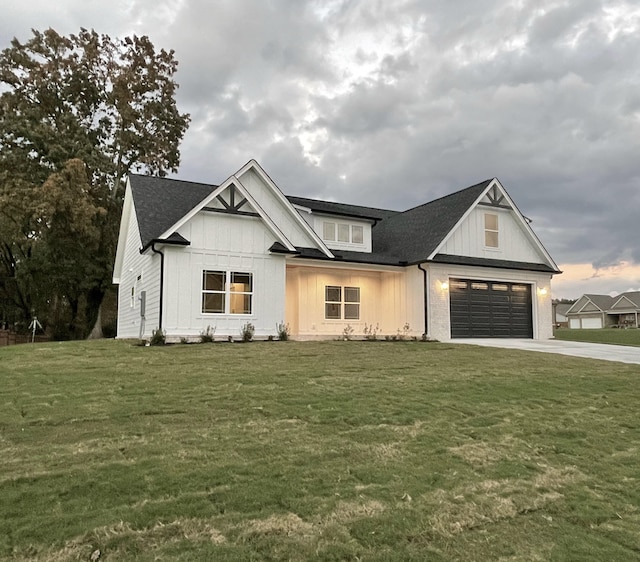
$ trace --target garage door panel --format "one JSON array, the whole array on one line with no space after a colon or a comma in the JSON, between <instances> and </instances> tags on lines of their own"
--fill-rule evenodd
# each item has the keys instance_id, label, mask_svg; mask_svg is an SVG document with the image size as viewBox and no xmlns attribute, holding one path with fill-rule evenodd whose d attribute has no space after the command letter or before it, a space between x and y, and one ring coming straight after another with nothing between
<instances>
[{"instance_id":1,"label":"garage door panel","mask_svg":"<svg viewBox=\"0 0 640 562\"><path fill-rule=\"evenodd\" d=\"M531 338L533 334L531 286L526 284L458 279L452 279L449 284L450 290L450 307L451 333L453 338L470 337L522 337Z\"/></svg>"}]
</instances>

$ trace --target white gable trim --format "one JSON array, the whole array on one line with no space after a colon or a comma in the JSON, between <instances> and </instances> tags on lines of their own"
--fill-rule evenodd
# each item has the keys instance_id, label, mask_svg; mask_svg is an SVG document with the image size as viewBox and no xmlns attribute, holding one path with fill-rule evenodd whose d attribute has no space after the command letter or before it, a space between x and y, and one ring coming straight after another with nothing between
<instances>
[{"instance_id":1,"label":"white gable trim","mask_svg":"<svg viewBox=\"0 0 640 562\"><path fill-rule=\"evenodd\" d=\"M584 304L577 310L573 310L573 305L567 312L567 314L571 313L574 314L578 314L583 312L585 308L589 305L593 305L597 310L601 312L606 312L602 309L593 301L586 295L583 295L585 299ZM586 311L587 313L591 312L592 313L597 311ZM574 305L579 303L581 301L577 301Z\"/></svg>"},{"instance_id":2,"label":"white gable trim","mask_svg":"<svg viewBox=\"0 0 640 562\"><path fill-rule=\"evenodd\" d=\"M623 299L627 301L628 304L629 302L629 308L631 308L637 310L639 307L630 299L623 294L619 296L618 300L615 301L612 305L609 310L613 311L613 310ZM626 308L622 309L620 310L626 310Z\"/></svg>"},{"instance_id":3,"label":"white gable trim","mask_svg":"<svg viewBox=\"0 0 640 562\"><path fill-rule=\"evenodd\" d=\"M113 284L120 284L120 280L122 275L122 269L125 252L125 247L128 236L128 230L131 214L134 210L133 200L129 178L127 177L125 189L125 196L123 205L123 209L119 231L118 241L112 279Z\"/></svg>"},{"instance_id":4,"label":"white gable trim","mask_svg":"<svg viewBox=\"0 0 640 562\"><path fill-rule=\"evenodd\" d=\"M235 175L232 175L209 195L188 213L163 233L159 238L166 238L185 224L190 220L205 207L206 207L228 188L234 186L250 204L258 214L275 237L290 251L295 252L296 250L293 245L266 213L258 204L253 197Z\"/></svg>"},{"instance_id":5,"label":"white gable trim","mask_svg":"<svg viewBox=\"0 0 640 562\"><path fill-rule=\"evenodd\" d=\"M524 230L528 234L530 239L547 260L547 264L556 270L560 270L557 265L546 250L536 235L529 224L497 178L494 178L462 216L427 259L432 260L441 250L459 227L493 187L495 187L500 191L507 201Z\"/></svg>"},{"instance_id":6,"label":"white gable trim","mask_svg":"<svg viewBox=\"0 0 640 562\"><path fill-rule=\"evenodd\" d=\"M250 170L254 170L274 194L294 219L322 252L329 258L335 257L309 225L300 215L255 160L251 160L237 172L232 175L208 196L162 234L159 238L165 238L180 228L211 202L227 188L233 184L254 208L277 239L291 252L295 252L296 248L275 223L260 206L238 177Z\"/></svg>"},{"instance_id":7,"label":"white gable trim","mask_svg":"<svg viewBox=\"0 0 640 562\"><path fill-rule=\"evenodd\" d=\"M335 257L331 251L313 229L299 214L291 203L255 159L252 159L233 175L238 177L250 170L256 172L263 181L270 187L281 203L289 212L294 218L300 227L306 232L308 236L312 238L316 245L327 257L331 258Z\"/></svg>"}]
</instances>

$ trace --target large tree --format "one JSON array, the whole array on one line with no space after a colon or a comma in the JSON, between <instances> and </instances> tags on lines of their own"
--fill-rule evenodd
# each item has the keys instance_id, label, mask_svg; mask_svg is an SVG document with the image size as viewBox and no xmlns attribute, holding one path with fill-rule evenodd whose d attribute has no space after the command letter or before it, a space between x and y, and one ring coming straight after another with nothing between
<instances>
[{"instance_id":1,"label":"large tree","mask_svg":"<svg viewBox=\"0 0 640 562\"><path fill-rule=\"evenodd\" d=\"M125 178L130 171L163 175L177 170L180 160L179 145L188 127L189 116L178 111L175 98L177 85L173 78L178 66L173 51L156 50L148 37L130 37L120 40L83 29L76 35L62 36L50 28L43 32L33 31L33 37L24 44L15 38L0 56L0 240L0 314L27 321L34 312L50 323L65 321L72 337L83 336L93 324L99 329L99 309L110 280Z\"/></svg>"}]
</instances>

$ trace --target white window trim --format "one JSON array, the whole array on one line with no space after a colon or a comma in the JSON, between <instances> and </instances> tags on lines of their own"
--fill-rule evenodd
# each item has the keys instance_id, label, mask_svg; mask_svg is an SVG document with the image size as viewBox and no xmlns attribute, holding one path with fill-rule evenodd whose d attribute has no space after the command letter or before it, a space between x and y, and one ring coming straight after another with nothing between
<instances>
[{"instance_id":1,"label":"white window trim","mask_svg":"<svg viewBox=\"0 0 640 562\"><path fill-rule=\"evenodd\" d=\"M254 286L255 276L253 272L249 271L237 271L217 269L203 269L200 295L200 314L207 316L214 316L251 317L254 313ZM204 310L204 294L224 294L224 312L208 312ZM234 313L230 312L231 306L231 295L247 295L251 296L251 309L249 313ZM204 278L206 273L214 273L225 274L224 290L206 290L204 287ZM231 291L232 284L231 279L232 274L250 275L252 291Z\"/></svg>"},{"instance_id":2,"label":"white window trim","mask_svg":"<svg viewBox=\"0 0 640 562\"><path fill-rule=\"evenodd\" d=\"M324 320L329 322L360 321L361 317L360 311L361 301L361 287L341 285L325 285L324 304ZM327 304L340 305L340 318L331 318L327 317ZM345 305L349 305L349 304L358 306L358 318L345 318ZM340 289L340 301L331 301L327 300L327 288L333 288ZM358 292L358 301L346 301L346 289L356 289Z\"/></svg>"},{"instance_id":3,"label":"white window trim","mask_svg":"<svg viewBox=\"0 0 640 562\"><path fill-rule=\"evenodd\" d=\"M490 250L500 250L500 224L499 217L498 213L484 213L483 217L484 237L484 245L485 249ZM497 240L495 246L487 245L487 233L495 233ZM487 228L487 216L494 216L496 220L496 229Z\"/></svg>"},{"instance_id":4,"label":"white window trim","mask_svg":"<svg viewBox=\"0 0 640 562\"><path fill-rule=\"evenodd\" d=\"M336 245L347 246L353 246L359 248L365 247L365 232L364 225L351 223L347 221L323 220L322 223L322 240ZM340 227L344 227L347 226L349 239L348 241L340 240L339 235ZM362 242L354 242L354 229L360 229L361 233ZM330 238L325 236L327 227L331 227L333 232L333 237Z\"/></svg>"}]
</instances>

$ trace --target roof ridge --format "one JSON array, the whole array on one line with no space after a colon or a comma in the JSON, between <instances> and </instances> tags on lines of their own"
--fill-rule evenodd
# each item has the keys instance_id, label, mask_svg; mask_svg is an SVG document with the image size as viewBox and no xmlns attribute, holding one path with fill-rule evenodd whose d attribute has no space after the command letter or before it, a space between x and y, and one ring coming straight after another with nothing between
<instances>
[{"instance_id":1,"label":"roof ridge","mask_svg":"<svg viewBox=\"0 0 640 562\"><path fill-rule=\"evenodd\" d=\"M364 209L369 209L387 212L401 213L403 211L398 211L381 207L377 207L362 205L327 200L315 198L311 198L302 196L294 195L284 195L287 199L291 198L300 199L313 202L321 203L325 203L339 205L343 205L352 207L356 207Z\"/></svg>"},{"instance_id":2,"label":"roof ridge","mask_svg":"<svg viewBox=\"0 0 640 562\"><path fill-rule=\"evenodd\" d=\"M198 185L215 188L219 187L219 184L214 184L210 183L187 180L175 178L162 177L155 175L140 174L134 173L129 173L128 176L135 176L141 178L159 180L166 181L170 181L176 183L191 184Z\"/></svg>"},{"instance_id":3,"label":"roof ridge","mask_svg":"<svg viewBox=\"0 0 640 562\"><path fill-rule=\"evenodd\" d=\"M497 178L493 178L484 180L475 184L459 190L424 203L418 205L405 210L404 213L411 211L418 208L427 206L442 200L448 198L459 195L469 190L477 188L484 184L488 185L489 183Z\"/></svg>"}]
</instances>

